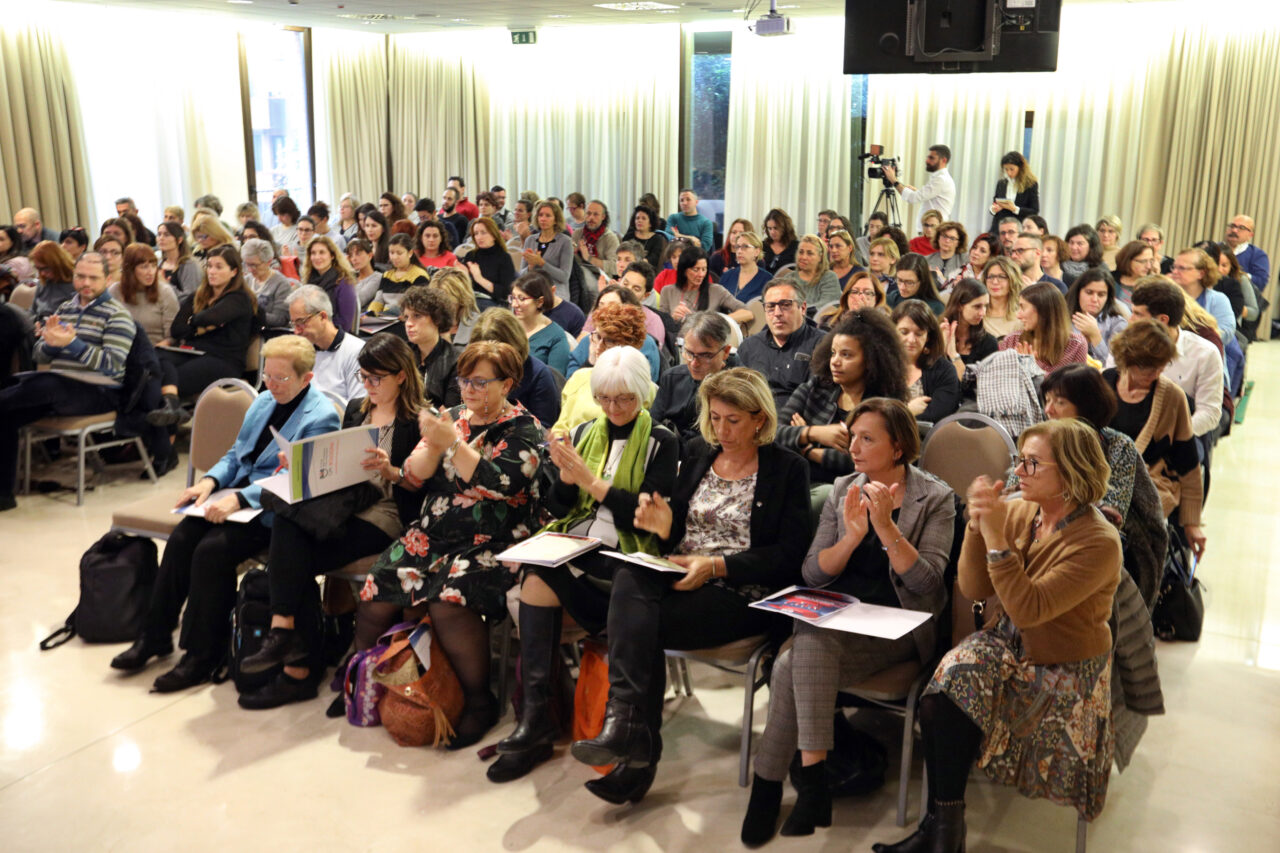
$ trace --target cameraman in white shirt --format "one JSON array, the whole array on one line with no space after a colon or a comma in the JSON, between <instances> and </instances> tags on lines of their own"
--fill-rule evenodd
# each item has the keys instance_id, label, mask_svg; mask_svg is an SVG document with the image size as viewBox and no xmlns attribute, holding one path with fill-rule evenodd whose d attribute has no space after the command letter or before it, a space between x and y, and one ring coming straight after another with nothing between
<instances>
[{"instance_id":1,"label":"cameraman in white shirt","mask_svg":"<svg viewBox=\"0 0 1280 853\"><path fill-rule=\"evenodd\" d=\"M929 147L925 163L929 177L926 183L919 189L902 183L897 180L896 169L886 164L883 168L885 180L893 185L906 203L919 205L921 210L936 209L941 213L944 221L951 220L951 212L956 199L956 185L947 168L952 154L948 146L937 144Z\"/></svg>"}]
</instances>

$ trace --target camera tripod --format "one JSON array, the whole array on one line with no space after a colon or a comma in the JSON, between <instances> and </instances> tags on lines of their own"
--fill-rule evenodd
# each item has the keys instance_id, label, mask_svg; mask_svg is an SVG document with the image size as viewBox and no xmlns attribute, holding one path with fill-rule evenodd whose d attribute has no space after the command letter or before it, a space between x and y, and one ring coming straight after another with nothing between
<instances>
[{"instance_id":1,"label":"camera tripod","mask_svg":"<svg viewBox=\"0 0 1280 853\"><path fill-rule=\"evenodd\" d=\"M892 187L885 185L881 190L871 212L882 212L888 217L890 225L901 228L901 221L898 200L898 195Z\"/></svg>"}]
</instances>

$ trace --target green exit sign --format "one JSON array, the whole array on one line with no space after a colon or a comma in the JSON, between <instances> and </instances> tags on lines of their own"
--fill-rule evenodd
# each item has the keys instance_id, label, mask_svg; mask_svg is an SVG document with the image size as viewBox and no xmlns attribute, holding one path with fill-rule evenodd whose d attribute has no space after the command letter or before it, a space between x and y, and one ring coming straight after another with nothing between
<instances>
[{"instance_id":1,"label":"green exit sign","mask_svg":"<svg viewBox=\"0 0 1280 853\"><path fill-rule=\"evenodd\" d=\"M526 31L510 31L512 44L517 45L529 45L536 44L537 38L535 29Z\"/></svg>"}]
</instances>

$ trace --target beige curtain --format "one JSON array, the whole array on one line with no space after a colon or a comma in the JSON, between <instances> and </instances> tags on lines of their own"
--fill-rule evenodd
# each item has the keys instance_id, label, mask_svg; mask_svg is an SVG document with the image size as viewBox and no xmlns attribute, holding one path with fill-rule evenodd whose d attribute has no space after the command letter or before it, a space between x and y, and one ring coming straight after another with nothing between
<instances>
[{"instance_id":1,"label":"beige curtain","mask_svg":"<svg viewBox=\"0 0 1280 853\"><path fill-rule=\"evenodd\" d=\"M88 222L91 205L89 178L80 112L66 51L60 39L42 26L32 25L6 25L0 32L0 221L11 222L16 211L27 206L38 209L45 225L56 230L69 225Z\"/></svg>"},{"instance_id":2,"label":"beige curtain","mask_svg":"<svg viewBox=\"0 0 1280 853\"><path fill-rule=\"evenodd\" d=\"M387 115L388 81L386 37L379 34L317 29L312 32L316 116L318 197L328 199L332 207L344 193L351 192L362 202L374 200L390 187L387 172L388 130ZM327 169L326 184L320 179Z\"/></svg>"},{"instance_id":3,"label":"beige curtain","mask_svg":"<svg viewBox=\"0 0 1280 853\"><path fill-rule=\"evenodd\" d=\"M815 232L818 211L828 207L843 211L849 210L851 174L851 78L841 73L843 50L843 19L796 19L792 36L765 39L740 28L733 34L726 172L725 223L744 216L763 234L763 219L770 208L780 207L792 217L800 234Z\"/></svg>"},{"instance_id":4,"label":"beige curtain","mask_svg":"<svg viewBox=\"0 0 1280 853\"><path fill-rule=\"evenodd\" d=\"M486 168L490 140L488 86L476 59L487 55L486 35L491 42L506 33L487 32L471 34L425 34L393 35L390 40L389 63L390 91L390 145L393 173L391 179L397 193L410 192L439 201L449 176L462 175L471 198L493 183Z\"/></svg>"}]
</instances>

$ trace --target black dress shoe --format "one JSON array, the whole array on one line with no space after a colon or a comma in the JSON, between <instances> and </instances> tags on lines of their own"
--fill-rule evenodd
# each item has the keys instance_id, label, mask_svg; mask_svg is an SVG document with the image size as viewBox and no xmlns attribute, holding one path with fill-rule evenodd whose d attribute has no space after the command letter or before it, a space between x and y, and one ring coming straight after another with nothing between
<instances>
[{"instance_id":1,"label":"black dress shoe","mask_svg":"<svg viewBox=\"0 0 1280 853\"><path fill-rule=\"evenodd\" d=\"M311 700L318 696L318 688L314 679L309 676L299 680L282 672L272 680L256 691L240 694L238 702L241 707L250 710L269 709L296 702Z\"/></svg>"},{"instance_id":2,"label":"black dress shoe","mask_svg":"<svg viewBox=\"0 0 1280 853\"><path fill-rule=\"evenodd\" d=\"M185 653L175 667L155 680L152 690L159 693L169 693L187 689L209 681L213 673L215 666L213 662L198 658L189 653Z\"/></svg>"},{"instance_id":3,"label":"black dress shoe","mask_svg":"<svg viewBox=\"0 0 1280 853\"><path fill-rule=\"evenodd\" d=\"M134 642L130 648L114 657L109 665L114 669L130 672L136 672L144 668L152 657L163 657L172 653L173 646L171 637L166 637L162 640L153 640L143 637Z\"/></svg>"},{"instance_id":4,"label":"black dress shoe","mask_svg":"<svg viewBox=\"0 0 1280 853\"><path fill-rule=\"evenodd\" d=\"M179 460L177 452L173 451L166 456L155 457L152 461L152 467L157 479L162 477L176 468ZM145 469L140 475L139 479L149 479Z\"/></svg>"},{"instance_id":5,"label":"black dress shoe","mask_svg":"<svg viewBox=\"0 0 1280 853\"><path fill-rule=\"evenodd\" d=\"M18 506L16 500L13 494L5 493L0 493L0 511L5 511L14 509Z\"/></svg>"},{"instance_id":6,"label":"black dress shoe","mask_svg":"<svg viewBox=\"0 0 1280 853\"><path fill-rule=\"evenodd\" d=\"M611 772L599 778L593 779L585 783L584 787L594 795L612 804L622 805L628 802L635 804L641 801L651 786L656 776L656 764L652 763L642 768L634 768L624 765L615 766Z\"/></svg>"},{"instance_id":7,"label":"black dress shoe","mask_svg":"<svg viewBox=\"0 0 1280 853\"><path fill-rule=\"evenodd\" d=\"M553 754L553 746L549 743L543 743L521 752L501 754L487 769L486 776L491 782L504 783L521 778L531 772L536 766L549 760Z\"/></svg>"},{"instance_id":8,"label":"black dress shoe","mask_svg":"<svg viewBox=\"0 0 1280 853\"><path fill-rule=\"evenodd\" d=\"M301 663L307 659L308 652L301 637L295 630L274 627L269 630L261 648L257 652L241 661L240 670L246 674L255 674L267 671L282 664L289 665Z\"/></svg>"},{"instance_id":9,"label":"black dress shoe","mask_svg":"<svg viewBox=\"0 0 1280 853\"><path fill-rule=\"evenodd\" d=\"M191 416L182 407L181 401L177 396L166 394L163 398L162 406L147 413L145 418L148 423L155 426L174 426L183 422Z\"/></svg>"}]
</instances>

